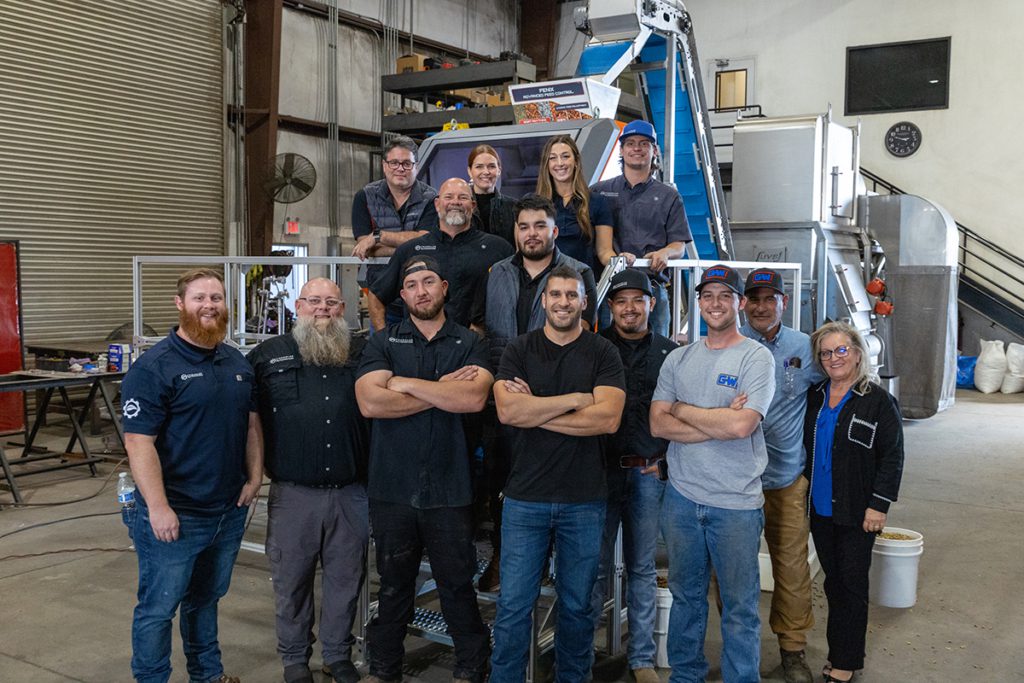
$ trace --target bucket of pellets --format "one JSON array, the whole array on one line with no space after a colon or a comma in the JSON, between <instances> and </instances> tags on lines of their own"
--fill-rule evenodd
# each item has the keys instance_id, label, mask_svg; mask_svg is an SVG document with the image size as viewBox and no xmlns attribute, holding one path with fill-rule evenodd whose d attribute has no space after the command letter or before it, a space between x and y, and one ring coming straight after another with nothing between
<instances>
[{"instance_id":1,"label":"bucket of pellets","mask_svg":"<svg viewBox=\"0 0 1024 683\"><path fill-rule=\"evenodd\" d=\"M911 608L916 602L919 563L923 550L923 535L915 531L893 527L886 527L875 541L869 577L869 597L871 602L877 605L895 608Z\"/></svg>"}]
</instances>

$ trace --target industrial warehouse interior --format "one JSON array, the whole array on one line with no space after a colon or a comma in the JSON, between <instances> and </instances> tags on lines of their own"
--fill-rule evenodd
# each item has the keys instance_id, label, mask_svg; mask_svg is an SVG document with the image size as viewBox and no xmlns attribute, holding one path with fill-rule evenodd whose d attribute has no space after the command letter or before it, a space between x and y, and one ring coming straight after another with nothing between
<instances>
[{"instance_id":1,"label":"industrial warehouse interior","mask_svg":"<svg viewBox=\"0 0 1024 683\"><path fill-rule=\"evenodd\" d=\"M1022 681L1024 613L1020 606L1024 391L1024 262L1013 195L1024 176L1024 141L1005 120L1020 105L1011 28L1024 20L1018 3L611 0L201 0L0 2L0 581L3 598L0 681L434 682L653 681Z\"/></svg>"}]
</instances>

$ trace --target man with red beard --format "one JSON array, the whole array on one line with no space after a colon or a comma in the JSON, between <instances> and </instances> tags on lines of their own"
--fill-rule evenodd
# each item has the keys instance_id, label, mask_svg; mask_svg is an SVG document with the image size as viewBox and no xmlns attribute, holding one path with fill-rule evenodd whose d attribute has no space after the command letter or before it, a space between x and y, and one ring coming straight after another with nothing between
<instances>
[{"instance_id":1,"label":"man with red beard","mask_svg":"<svg viewBox=\"0 0 1024 683\"><path fill-rule=\"evenodd\" d=\"M217 603L227 591L243 533L247 507L256 499L262 480L262 440L256 411L254 372L241 354L223 342L228 320L223 281L218 271L194 268L178 278L176 302L180 324L132 366L121 388L127 454L138 489L138 505L131 529L139 564L138 600L132 626L132 673L137 682L165 682L170 679L171 621L181 605L179 624L189 676L192 681L237 683L240 679L224 674L217 637Z\"/></svg>"},{"instance_id":2,"label":"man with red beard","mask_svg":"<svg viewBox=\"0 0 1024 683\"><path fill-rule=\"evenodd\" d=\"M352 631L364 570L369 528L365 473L369 441L369 423L360 414L355 397L355 375L365 338L352 336L343 315L345 307L339 286L329 279L317 278L305 283L296 304L296 323L290 334L277 336L260 344L248 357L256 373L259 396L259 409L265 440L266 469L272 481L268 502L267 550L276 598L276 627L285 683L313 683L309 664L313 644L314 582L318 561L322 569L323 592L318 631L324 660L335 682L356 683L360 677L351 661Z\"/></svg>"},{"instance_id":3,"label":"man with red beard","mask_svg":"<svg viewBox=\"0 0 1024 683\"><path fill-rule=\"evenodd\" d=\"M411 316L372 337L365 348L355 389L362 414L373 419L369 473L370 516L376 547L376 565L380 578L378 612L367 629L369 682L401 681L406 628L414 613L416 582L423 551L427 550L448 630L454 642L455 664L453 675L455 683L481 683L486 678L490 635L481 618L472 581L477 566L473 535L471 465L463 416L482 410L493 381L484 344L476 334L447 317L443 306L448 285L439 262L430 256L415 256L402 264L401 296Z\"/></svg>"}]
</instances>

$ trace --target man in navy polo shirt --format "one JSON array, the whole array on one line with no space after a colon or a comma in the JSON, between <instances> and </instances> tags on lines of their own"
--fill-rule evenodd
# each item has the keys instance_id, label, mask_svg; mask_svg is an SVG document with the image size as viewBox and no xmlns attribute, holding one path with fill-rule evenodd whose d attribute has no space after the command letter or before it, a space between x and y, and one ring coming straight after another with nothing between
<instances>
[{"instance_id":1,"label":"man in navy polo shirt","mask_svg":"<svg viewBox=\"0 0 1024 683\"><path fill-rule=\"evenodd\" d=\"M136 362L123 380L122 399L126 448L138 492L138 506L132 529L139 565L138 603L135 609L132 630L132 674L139 683L164 683L170 679L171 625L180 604L179 624L190 681L197 683L237 683L240 679L224 674L217 637L217 603L227 591L243 533L247 509L257 496L262 480L262 448L254 394L254 373L240 352L222 343L228 323L223 282L219 272L194 268L178 278L176 302L180 324Z\"/></svg>"},{"instance_id":2,"label":"man in navy polo shirt","mask_svg":"<svg viewBox=\"0 0 1024 683\"><path fill-rule=\"evenodd\" d=\"M655 303L650 315L650 327L653 332L669 337L673 336L667 290L668 275L665 271L668 260L682 257L685 243L693 241L681 197L675 188L654 178L659 154L655 129L649 122L637 120L625 126L619 138L623 175L599 182L590 188L593 193L603 196L611 206L614 228L612 253L597 254L605 263L611 256L624 256L629 266L637 259L650 259L651 265L645 271L651 280ZM610 317L602 316L602 327L608 327Z\"/></svg>"},{"instance_id":3,"label":"man in navy polo shirt","mask_svg":"<svg viewBox=\"0 0 1024 683\"><path fill-rule=\"evenodd\" d=\"M472 581L476 570L469 451L463 416L481 411L493 383L484 343L475 333L451 320L443 310L447 283L437 260L429 256L413 256L402 265L401 297L411 316L373 336L364 350L355 393L364 416L373 418L369 470L369 510L380 583L377 614L367 629L369 673L366 683L401 681L405 630L414 613L417 577L424 548L428 554L448 632L453 638L455 658L453 683L481 683L486 679L490 634L481 618Z\"/></svg>"}]
</instances>

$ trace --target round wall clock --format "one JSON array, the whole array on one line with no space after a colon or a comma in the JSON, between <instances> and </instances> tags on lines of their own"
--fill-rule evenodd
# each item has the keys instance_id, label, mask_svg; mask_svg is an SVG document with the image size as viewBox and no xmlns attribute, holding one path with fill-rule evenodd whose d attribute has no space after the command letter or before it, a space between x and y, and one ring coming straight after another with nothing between
<instances>
[{"instance_id":1,"label":"round wall clock","mask_svg":"<svg viewBox=\"0 0 1024 683\"><path fill-rule=\"evenodd\" d=\"M903 121L895 124L889 128L885 136L885 145L887 150L896 157L909 157L919 149L922 139L922 133L918 126L908 121Z\"/></svg>"}]
</instances>

